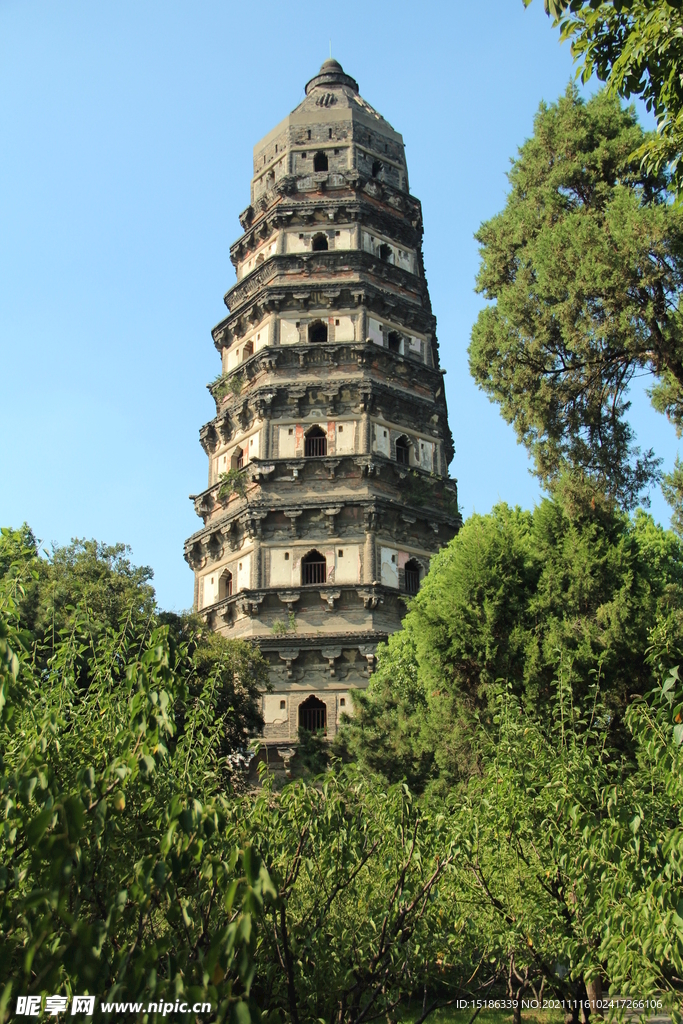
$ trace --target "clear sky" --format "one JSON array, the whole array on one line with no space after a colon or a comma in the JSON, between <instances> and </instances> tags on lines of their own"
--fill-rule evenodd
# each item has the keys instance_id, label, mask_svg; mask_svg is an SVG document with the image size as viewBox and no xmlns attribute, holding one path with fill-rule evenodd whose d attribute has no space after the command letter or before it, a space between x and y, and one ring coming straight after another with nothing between
<instances>
[{"instance_id":1,"label":"clear sky","mask_svg":"<svg viewBox=\"0 0 683 1024\"><path fill-rule=\"evenodd\" d=\"M448 2L238 3L226 0L0 0L0 524L16 526L26 520L46 544L82 537L130 544L135 562L153 566L160 605L178 610L192 604L192 576L183 559L183 540L201 525L187 496L206 487L207 465L197 431L214 413L206 385L221 369L209 330L226 313L221 297L235 280L228 247L241 233L237 215L248 205L252 146L304 98L304 85L331 52L359 82L361 94L404 136L412 191L423 203L425 264L435 313L456 454L450 474L458 478L463 515L487 511L498 499L531 507L540 495L514 434L468 376L466 348L481 301L472 289L478 261L474 230L504 204L509 159L530 132L538 103L556 99L573 75L569 48L560 43L538 0L525 12L521 0L452 0ZM641 447L653 446L670 466L677 448L674 431L638 392L632 409ZM652 495L652 511L661 522L669 520L660 492Z\"/></svg>"}]
</instances>

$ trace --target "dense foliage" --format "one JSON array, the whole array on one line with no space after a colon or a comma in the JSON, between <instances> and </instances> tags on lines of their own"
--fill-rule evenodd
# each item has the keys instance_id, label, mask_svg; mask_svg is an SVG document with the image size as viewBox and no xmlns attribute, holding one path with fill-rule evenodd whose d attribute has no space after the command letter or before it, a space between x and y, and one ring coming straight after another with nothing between
<instances>
[{"instance_id":1,"label":"dense foliage","mask_svg":"<svg viewBox=\"0 0 683 1024\"><path fill-rule=\"evenodd\" d=\"M349 731L349 746L358 758L393 781L406 777L412 786L446 791L479 770L480 736L476 723L490 721L491 705L502 681L527 709L549 717L558 677L571 686L577 698L583 701L597 680L609 715L605 739L617 750L630 746L624 732L624 712L633 694L648 692L654 682L652 667L646 656L652 626L667 638L662 671L683 657L683 543L641 511L632 520L606 501L599 505L544 500L532 513L499 505L487 516L473 515L450 545L433 560L431 571L404 619L403 631L392 636L380 656L368 690L356 696L357 712Z\"/></svg>"},{"instance_id":2,"label":"dense foliage","mask_svg":"<svg viewBox=\"0 0 683 1024\"><path fill-rule=\"evenodd\" d=\"M683 184L683 85L680 71L683 60L683 8L679 0L545 0L546 11L560 24L562 40L571 39L573 56L580 62L582 79L587 82L593 73L612 90L622 97L640 96L657 120L657 132L649 136L636 153L649 171L657 173L670 164L675 185L680 195ZM532 1L524 0L526 6Z\"/></svg>"},{"instance_id":3,"label":"dense foliage","mask_svg":"<svg viewBox=\"0 0 683 1024\"><path fill-rule=\"evenodd\" d=\"M596 686L582 686L579 675L549 685L544 716L505 686L489 704L491 722L479 724L479 772L445 801L418 800L401 784L391 786L359 768L333 765L315 786L293 781L277 794L267 778L256 793L231 789L225 748L226 722L236 711L220 707L221 657L213 657L214 671L200 675L195 648L168 625L124 623L85 646L78 605L42 669L31 634L21 624L22 585L36 560L17 535L5 536L21 556L4 569L0 591L0 747L4 817L0 840L1 1010L6 1018L18 994L95 993L101 1000L139 1002L138 1019L161 1017L163 1004L210 1002L219 1020L351 1023L396 1015L407 1002L419 1000L419 1019L460 997L551 995L571 1002L574 1022L593 978L604 975L623 993L675 996L680 987L683 927L678 900L681 886L681 754L683 693L675 672L653 698L631 705L626 718L636 757L613 758L603 740L610 715ZM670 657L665 628L657 639L657 661ZM650 539L666 563L665 537Z\"/></svg>"},{"instance_id":4,"label":"dense foliage","mask_svg":"<svg viewBox=\"0 0 683 1024\"><path fill-rule=\"evenodd\" d=\"M639 453L628 420L628 386L638 372L653 374L655 404L681 425L683 373L683 323L679 306L683 272L683 211L667 202L667 177L646 174L631 155L645 137L632 110L625 110L603 91L584 103L572 86L556 104L541 106L535 120L533 137L522 145L509 173L510 189L504 210L478 229L481 263L476 286L492 304L481 311L471 333L470 366L474 379L498 405L531 453L540 479L551 487L568 470L630 509L659 472L653 452Z\"/></svg>"}]
</instances>

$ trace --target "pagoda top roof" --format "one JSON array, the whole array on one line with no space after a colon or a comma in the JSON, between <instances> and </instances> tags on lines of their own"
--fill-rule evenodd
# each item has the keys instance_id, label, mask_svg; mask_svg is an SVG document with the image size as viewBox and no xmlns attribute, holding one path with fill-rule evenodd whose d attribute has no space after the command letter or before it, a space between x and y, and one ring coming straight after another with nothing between
<instances>
[{"instance_id":1,"label":"pagoda top roof","mask_svg":"<svg viewBox=\"0 0 683 1024\"><path fill-rule=\"evenodd\" d=\"M264 146L277 137L287 125L302 125L333 121L346 121L358 122L381 132L403 145L402 136L360 95L357 81L345 72L341 64L336 59L328 58L323 63L318 73L306 83L304 99L291 113L254 146L254 154L261 152Z\"/></svg>"}]
</instances>

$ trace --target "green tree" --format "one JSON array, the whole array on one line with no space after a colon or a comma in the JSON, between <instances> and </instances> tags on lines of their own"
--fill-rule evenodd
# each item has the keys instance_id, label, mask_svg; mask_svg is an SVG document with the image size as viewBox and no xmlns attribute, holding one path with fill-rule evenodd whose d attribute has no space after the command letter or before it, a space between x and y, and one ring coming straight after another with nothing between
<instances>
[{"instance_id":1,"label":"green tree","mask_svg":"<svg viewBox=\"0 0 683 1024\"><path fill-rule=\"evenodd\" d=\"M234 712L217 710L222 666L199 687L194 658L187 645L170 642L169 628L127 619L120 630L102 629L98 638L83 642L91 620L80 620L84 606L72 610L73 628L57 638L43 668L34 655L35 642L29 630L22 629L23 579L34 580L36 553L24 535L6 533L5 539L19 554L0 583L0 786L4 810L0 844L0 1015L4 1019L16 994L89 992L113 1000L143 1000L163 1004L211 1002L222 1019L248 1020L258 914L273 889L264 867L232 815L224 791L226 718ZM82 688L82 665L90 684Z\"/></svg>"},{"instance_id":2,"label":"green tree","mask_svg":"<svg viewBox=\"0 0 683 1024\"><path fill-rule=\"evenodd\" d=\"M683 272L683 210L673 208L667 198L667 176L646 173L632 154L646 139L633 110L621 110L618 99L601 92L585 103L572 86L556 104L541 106L535 120L533 137L522 145L509 173L510 189L504 210L478 229L481 259L476 288L492 302L477 317L469 350L470 368L477 383L499 407L531 454L540 480L552 488L568 470L594 490L614 497L626 508L634 507L644 489L658 476L658 461L651 451L639 453L627 418L629 385L638 372L655 376L655 403L680 424L683 377L683 323L679 307Z\"/></svg>"},{"instance_id":3,"label":"green tree","mask_svg":"<svg viewBox=\"0 0 683 1024\"><path fill-rule=\"evenodd\" d=\"M582 700L597 678L610 715L606 738L611 749L631 746L624 730L624 713L634 693L646 693L653 684L653 668L646 655L650 627L656 623L667 644L662 646L661 666L669 667L683 656L683 543L670 531L661 530L644 511L631 518L609 504L570 503L565 494L565 502L544 500L532 513L497 505L488 516L471 516L454 540L435 558L429 574L404 619L403 628L379 651L377 668L366 691L354 694L356 713L346 726L346 742L356 758L392 780L406 778L413 787L445 791L481 771L479 722L491 722L490 702L502 679L526 708L549 716L558 674Z\"/></svg>"},{"instance_id":4,"label":"green tree","mask_svg":"<svg viewBox=\"0 0 683 1024\"><path fill-rule=\"evenodd\" d=\"M641 1001L662 996L679 1020L683 955L681 821L683 786L681 747L683 696L677 669L647 699L637 698L626 714L636 760L613 759L603 743L608 714L601 704L599 686L581 702L572 688L558 679L549 729L504 687L495 702L494 729L482 735L484 771L470 783L466 797L450 800L455 842L461 866L453 902L476 906L474 942L501 965L508 960L509 993L521 997L531 988L568 1000L573 1020L579 1020L579 1000L600 996L601 978L609 979L612 993L634 998L644 1012L652 1008Z\"/></svg>"},{"instance_id":5,"label":"green tree","mask_svg":"<svg viewBox=\"0 0 683 1024\"><path fill-rule=\"evenodd\" d=\"M560 26L562 40L571 40L572 55L581 63L581 75L584 83L594 74L614 92L623 97L641 96L657 120L657 132L647 137L636 153L650 172L656 174L670 164L676 189L680 193L683 186L683 87L679 70L683 61L683 12L677 0L545 0L545 9ZM526 7L532 1L524 0Z\"/></svg>"},{"instance_id":6,"label":"green tree","mask_svg":"<svg viewBox=\"0 0 683 1024\"><path fill-rule=\"evenodd\" d=\"M155 593L151 583L154 574L149 566L133 566L129 557L130 549L124 544L107 545L96 541L75 539L65 546L53 546L49 552L43 554L31 530L25 525L18 531L3 529L0 535L0 579L13 576L22 578L23 595L20 600L21 623L30 632L46 657L62 631L69 630L87 612L96 640L110 628L117 629L126 618L139 624L150 620L156 609Z\"/></svg>"}]
</instances>

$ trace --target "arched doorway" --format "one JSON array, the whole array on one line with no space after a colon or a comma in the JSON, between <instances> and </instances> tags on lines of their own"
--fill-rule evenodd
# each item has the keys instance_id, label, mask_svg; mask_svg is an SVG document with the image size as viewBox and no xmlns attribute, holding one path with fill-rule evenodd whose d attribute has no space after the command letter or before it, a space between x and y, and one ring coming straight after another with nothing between
<instances>
[{"instance_id":1,"label":"arched doorway","mask_svg":"<svg viewBox=\"0 0 683 1024\"><path fill-rule=\"evenodd\" d=\"M329 247L327 237L324 233L320 233L315 235L312 241L312 251L316 252L321 251L327 251Z\"/></svg>"},{"instance_id":2,"label":"arched doorway","mask_svg":"<svg viewBox=\"0 0 683 1024\"><path fill-rule=\"evenodd\" d=\"M233 595L233 579L232 572L226 569L221 576L219 580L219 600L223 600Z\"/></svg>"},{"instance_id":3,"label":"arched doorway","mask_svg":"<svg viewBox=\"0 0 683 1024\"><path fill-rule=\"evenodd\" d=\"M401 337L399 333L395 331L390 331L387 338L389 352L400 353Z\"/></svg>"},{"instance_id":4,"label":"arched doorway","mask_svg":"<svg viewBox=\"0 0 683 1024\"><path fill-rule=\"evenodd\" d=\"M325 432L319 427L314 427L309 430L305 436L305 457L322 457L327 455L327 438Z\"/></svg>"},{"instance_id":5,"label":"arched doorway","mask_svg":"<svg viewBox=\"0 0 683 1024\"><path fill-rule=\"evenodd\" d=\"M327 341L328 332L327 329L327 325L320 320L316 320L309 325L308 330L308 341L311 343L323 343Z\"/></svg>"},{"instance_id":6,"label":"arched doorway","mask_svg":"<svg viewBox=\"0 0 683 1024\"><path fill-rule=\"evenodd\" d=\"M380 160L375 160L372 165L372 177L375 178L379 175L382 169L382 164Z\"/></svg>"},{"instance_id":7,"label":"arched doorway","mask_svg":"<svg viewBox=\"0 0 683 1024\"><path fill-rule=\"evenodd\" d=\"M317 152L314 157L314 172L328 171L328 160L327 155L323 152Z\"/></svg>"},{"instance_id":8,"label":"arched doorway","mask_svg":"<svg viewBox=\"0 0 683 1024\"><path fill-rule=\"evenodd\" d=\"M405 566L405 589L407 594L414 597L418 592L420 584L420 564L414 559L410 559Z\"/></svg>"},{"instance_id":9,"label":"arched doorway","mask_svg":"<svg viewBox=\"0 0 683 1024\"><path fill-rule=\"evenodd\" d=\"M407 437L403 435L396 440L396 460L400 465L409 466L410 460L409 456L410 450L410 443Z\"/></svg>"},{"instance_id":10,"label":"arched doorway","mask_svg":"<svg viewBox=\"0 0 683 1024\"><path fill-rule=\"evenodd\" d=\"M326 560L323 554L316 550L312 550L302 559L301 566L301 573L302 585L316 585L325 584L327 580Z\"/></svg>"},{"instance_id":11,"label":"arched doorway","mask_svg":"<svg viewBox=\"0 0 683 1024\"><path fill-rule=\"evenodd\" d=\"M242 469L244 464L243 451L242 447L238 447L234 449L231 458L231 469Z\"/></svg>"},{"instance_id":12,"label":"arched doorway","mask_svg":"<svg viewBox=\"0 0 683 1024\"><path fill-rule=\"evenodd\" d=\"M326 704L313 695L312 695L299 705L298 723L300 730L311 732L326 731Z\"/></svg>"}]
</instances>

